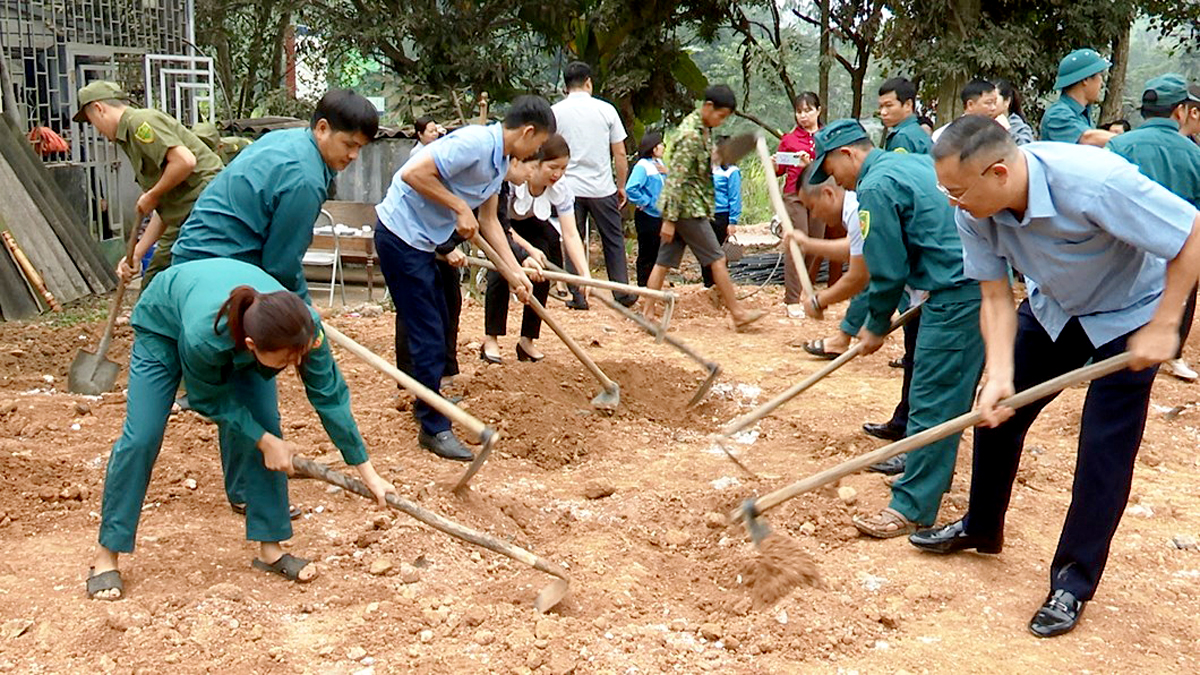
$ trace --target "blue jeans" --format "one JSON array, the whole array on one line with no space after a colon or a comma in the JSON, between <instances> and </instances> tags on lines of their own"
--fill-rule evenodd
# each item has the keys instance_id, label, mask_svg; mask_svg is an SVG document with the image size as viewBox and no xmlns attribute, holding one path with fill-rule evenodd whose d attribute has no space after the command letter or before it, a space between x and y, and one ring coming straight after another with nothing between
<instances>
[{"instance_id":1,"label":"blue jeans","mask_svg":"<svg viewBox=\"0 0 1200 675\"><path fill-rule=\"evenodd\" d=\"M381 270L396 307L398 316L406 328L412 371L410 376L437 393L446 365L445 327L450 319L436 264L436 252L418 250L402 240L381 223L377 223L375 229L375 242ZM428 434L436 434L451 429L450 420L418 398L414 407L414 411L423 431Z\"/></svg>"}]
</instances>

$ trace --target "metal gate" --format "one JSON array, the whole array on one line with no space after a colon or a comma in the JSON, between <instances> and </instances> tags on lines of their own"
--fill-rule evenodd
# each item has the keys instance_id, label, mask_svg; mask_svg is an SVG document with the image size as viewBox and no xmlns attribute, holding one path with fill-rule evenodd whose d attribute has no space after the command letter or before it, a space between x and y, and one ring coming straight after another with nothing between
<instances>
[{"instance_id":1,"label":"metal gate","mask_svg":"<svg viewBox=\"0 0 1200 675\"><path fill-rule=\"evenodd\" d=\"M144 59L146 106L156 108L181 120L185 125L192 126L202 121L211 121L215 115L214 83L215 79L213 61L208 57L158 54L147 54Z\"/></svg>"}]
</instances>

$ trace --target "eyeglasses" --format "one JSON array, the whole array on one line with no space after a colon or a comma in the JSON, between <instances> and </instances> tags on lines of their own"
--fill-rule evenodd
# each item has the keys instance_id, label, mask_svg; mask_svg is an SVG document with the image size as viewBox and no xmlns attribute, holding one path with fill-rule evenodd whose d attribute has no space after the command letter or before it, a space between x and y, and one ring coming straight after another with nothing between
<instances>
[{"instance_id":1,"label":"eyeglasses","mask_svg":"<svg viewBox=\"0 0 1200 675\"><path fill-rule=\"evenodd\" d=\"M981 182L983 178L993 167L1005 160L1003 157L994 161L985 167L980 173L975 182L958 196L953 195L946 187L939 182L937 185L938 190L945 196L952 205L959 206L964 198Z\"/></svg>"}]
</instances>

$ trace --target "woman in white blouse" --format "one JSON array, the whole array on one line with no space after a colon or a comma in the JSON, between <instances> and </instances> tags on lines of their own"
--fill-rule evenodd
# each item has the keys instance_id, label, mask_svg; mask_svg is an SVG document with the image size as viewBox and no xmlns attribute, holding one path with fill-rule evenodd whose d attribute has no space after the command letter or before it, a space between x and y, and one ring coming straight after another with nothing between
<instances>
[{"instance_id":1,"label":"woman in white blouse","mask_svg":"<svg viewBox=\"0 0 1200 675\"><path fill-rule=\"evenodd\" d=\"M536 270L543 269L547 263L562 267L564 247L574 267L585 277L590 277L586 253L576 227L573 194L560 180L565 172L569 159L569 148L562 135L554 134L528 162L535 164L527 183L510 185L507 209L501 204L501 221L510 232L514 252L524 267ZM498 337L506 334L509 297L509 286L497 272L489 272L485 306L485 338L481 347L481 359L489 363L502 363ZM516 354L520 361L539 361L545 356L534 344L540 335L541 320L530 307L525 307ZM534 296L544 304L548 298L550 283L534 280Z\"/></svg>"}]
</instances>

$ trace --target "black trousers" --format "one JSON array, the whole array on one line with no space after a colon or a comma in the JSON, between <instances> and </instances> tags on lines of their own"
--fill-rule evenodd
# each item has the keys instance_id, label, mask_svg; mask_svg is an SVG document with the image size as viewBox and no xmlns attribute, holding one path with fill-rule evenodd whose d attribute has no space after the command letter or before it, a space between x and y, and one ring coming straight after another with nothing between
<instances>
[{"instance_id":1,"label":"black trousers","mask_svg":"<svg viewBox=\"0 0 1200 675\"><path fill-rule=\"evenodd\" d=\"M375 242L381 270L396 306L397 318L403 325L406 332L412 376L428 388L436 392L440 390L440 381L445 373L446 359L446 327L449 322L446 300L441 288L435 253L423 251L412 247L390 231L381 223L376 223ZM450 419L418 399L414 407L414 412L423 431L429 434L436 434L451 429Z\"/></svg>"},{"instance_id":2,"label":"black trousers","mask_svg":"<svg viewBox=\"0 0 1200 675\"><path fill-rule=\"evenodd\" d=\"M919 314L902 327L904 338L905 351L902 357L903 373L902 396L894 411L893 415L888 424L906 430L909 416L909 392L913 377L914 362L913 355L915 351L919 332L920 316Z\"/></svg>"},{"instance_id":3,"label":"black trousers","mask_svg":"<svg viewBox=\"0 0 1200 675\"><path fill-rule=\"evenodd\" d=\"M1050 589L1069 591L1082 601L1092 599L1104 570L1110 546L1128 499L1135 460L1145 427L1151 388L1158 368L1154 367L1138 372L1124 370L1094 381L1089 386L1082 413L1071 502L1050 569ZM1056 396L1051 396L1016 411L1014 416L995 429L975 428L973 468L966 531L977 536L1001 535L1026 434L1039 413ZM1130 332L1099 347L1093 346L1076 318L1071 320L1057 339L1053 341L1033 316L1027 300L1019 308L1014 360L1014 385L1018 392L1084 365L1089 359L1099 361L1124 351Z\"/></svg>"},{"instance_id":4,"label":"black trousers","mask_svg":"<svg viewBox=\"0 0 1200 675\"><path fill-rule=\"evenodd\" d=\"M710 222L718 243L722 246L726 241L728 237L729 217L729 212L722 213L718 212ZM704 266L701 271L703 284L706 288L713 286L714 283L711 270L711 266Z\"/></svg>"},{"instance_id":5,"label":"black trousers","mask_svg":"<svg viewBox=\"0 0 1200 675\"><path fill-rule=\"evenodd\" d=\"M438 278L437 282L444 297L447 309L447 321L445 333L445 365L443 377L454 376L460 373L457 355L457 343L462 305L461 278L460 270L437 258L436 263ZM395 303L397 308L395 322L395 348L397 367L406 374L413 375L413 367L409 346L407 329L401 313L399 303Z\"/></svg>"},{"instance_id":6,"label":"black trousers","mask_svg":"<svg viewBox=\"0 0 1200 675\"><path fill-rule=\"evenodd\" d=\"M662 223L662 218L658 216L652 216L638 208L634 216L638 250L635 264L637 281L637 285L645 287L657 259L660 243L660 234Z\"/></svg>"},{"instance_id":7,"label":"black trousers","mask_svg":"<svg viewBox=\"0 0 1200 675\"><path fill-rule=\"evenodd\" d=\"M507 335L507 321L510 293L509 285L498 272L489 271L487 275L487 286L485 300L485 333L490 336ZM545 253L549 261L559 267L563 265L561 238L550 222L534 218L510 221L514 232ZM542 322L531 306L524 306L521 336L531 339L539 339ZM534 296L544 306L549 294L550 282L534 282Z\"/></svg>"},{"instance_id":8,"label":"black trousers","mask_svg":"<svg viewBox=\"0 0 1200 675\"><path fill-rule=\"evenodd\" d=\"M588 248L588 241L584 236L589 217L596 223L596 228L600 235L608 280L628 284L627 259L624 244L624 230L620 212L618 195L615 193L607 197L593 198L576 197L575 204L576 224L586 252ZM619 293L614 295L618 300L631 301L629 294ZM579 272L568 261L567 271L574 274ZM578 294L578 290L573 288L572 292Z\"/></svg>"}]
</instances>

